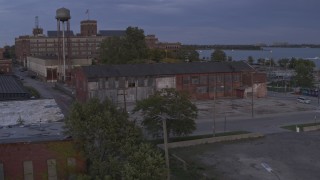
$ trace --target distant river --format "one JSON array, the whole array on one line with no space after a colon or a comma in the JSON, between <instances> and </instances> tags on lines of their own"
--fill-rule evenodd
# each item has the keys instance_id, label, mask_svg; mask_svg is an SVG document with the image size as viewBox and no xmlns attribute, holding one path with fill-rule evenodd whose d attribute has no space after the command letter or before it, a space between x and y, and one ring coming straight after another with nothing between
<instances>
[{"instance_id":1,"label":"distant river","mask_svg":"<svg viewBox=\"0 0 320 180\"><path fill-rule=\"evenodd\" d=\"M249 56L252 56L255 61L260 58L278 60L284 58L293 58L291 57L299 58L315 60L317 61L316 63L319 68L320 64L320 48L271 48L267 47L262 50L223 50L226 54L227 56L231 56L233 60L237 61L242 60L247 60ZM210 59L211 54L214 50L198 50L201 59Z\"/></svg>"}]
</instances>

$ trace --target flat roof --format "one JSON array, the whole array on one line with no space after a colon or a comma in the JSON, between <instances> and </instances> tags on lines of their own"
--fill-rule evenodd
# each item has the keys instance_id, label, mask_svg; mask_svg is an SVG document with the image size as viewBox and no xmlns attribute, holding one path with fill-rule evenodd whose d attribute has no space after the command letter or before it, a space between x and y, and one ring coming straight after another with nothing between
<instances>
[{"instance_id":1,"label":"flat roof","mask_svg":"<svg viewBox=\"0 0 320 180\"><path fill-rule=\"evenodd\" d=\"M64 121L63 123L64 116L61 111L54 99L41 99L39 100L11 101L0 102L0 144L10 143L29 142L47 141L58 140L62 140L67 139L63 133Z\"/></svg>"},{"instance_id":2,"label":"flat roof","mask_svg":"<svg viewBox=\"0 0 320 180\"><path fill-rule=\"evenodd\" d=\"M25 125L37 123L44 123L61 121L65 118L61 111L54 99L37 99L35 100L12 101L0 101L0 126L6 126L18 124L19 119L21 119Z\"/></svg>"}]
</instances>

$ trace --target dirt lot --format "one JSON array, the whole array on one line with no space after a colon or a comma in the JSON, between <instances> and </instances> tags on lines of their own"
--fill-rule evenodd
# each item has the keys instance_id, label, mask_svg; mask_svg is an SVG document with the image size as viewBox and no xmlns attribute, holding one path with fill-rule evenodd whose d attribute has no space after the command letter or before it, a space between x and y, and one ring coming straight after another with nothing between
<instances>
[{"instance_id":1,"label":"dirt lot","mask_svg":"<svg viewBox=\"0 0 320 180\"><path fill-rule=\"evenodd\" d=\"M190 163L194 163L204 173L211 177L216 177L216 179L220 180L274 180L278 179L285 180L302 180L306 179L311 180L320 180L320 155L319 151L320 147L320 131L316 131L314 132L297 133L293 132L269 135L264 138L230 143L209 144L191 147L170 150L171 152L176 154ZM262 165L261 163L266 163L274 170L270 174Z\"/></svg>"}]
</instances>

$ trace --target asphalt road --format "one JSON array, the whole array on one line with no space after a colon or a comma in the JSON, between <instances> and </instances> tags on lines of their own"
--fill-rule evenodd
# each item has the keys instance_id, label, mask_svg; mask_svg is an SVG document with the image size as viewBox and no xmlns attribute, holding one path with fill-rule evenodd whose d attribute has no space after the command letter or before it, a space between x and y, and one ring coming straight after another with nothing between
<instances>
[{"instance_id":1,"label":"asphalt road","mask_svg":"<svg viewBox=\"0 0 320 180\"><path fill-rule=\"evenodd\" d=\"M295 124L311 123L315 122L320 122L320 111L302 111L300 112L296 112L284 113L280 114L266 115L263 117L256 118L234 119L228 119L228 116L226 119L222 118L216 120L216 133L227 131L247 131L260 133L269 134L283 132L287 132L288 130L279 127L283 126ZM206 121L202 121L197 123L197 129L193 134L208 134L213 133L213 120Z\"/></svg>"},{"instance_id":2,"label":"asphalt road","mask_svg":"<svg viewBox=\"0 0 320 180\"><path fill-rule=\"evenodd\" d=\"M37 79L33 79L29 76L27 71L23 72L19 72L19 67L14 67L14 73L19 76L23 78L22 83L23 81L24 86L30 86L36 89L40 94L41 98L46 99L55 99L56 102L65 116L67 116L70 108L73 102L73 98L58 90L54 88L54 84L52 83L46 83L41 81Z\"/></svg>"}]
</instances>

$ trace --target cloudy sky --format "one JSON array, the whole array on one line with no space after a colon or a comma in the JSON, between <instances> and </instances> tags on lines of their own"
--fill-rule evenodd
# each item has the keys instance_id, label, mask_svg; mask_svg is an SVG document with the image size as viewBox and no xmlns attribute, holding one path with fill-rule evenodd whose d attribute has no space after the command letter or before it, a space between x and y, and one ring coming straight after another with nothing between
<instances>
[{"instance_id":1,"label":"cloudy sky","mask_svg":"<svg viewBox=\"0 0 320 180\"><path fill-rule=\"evenodd\" d=\"M57 8L65 7L71 10L71 29L75 32L80 32L80 20L87 19L86 10L89 9L90 19L94 19L98 21L98 29L105 29L110 30L119 29L123 30L129 26L137 26L145 30L145 34L154 34L158 37L160 41L175 42L181 42L184 44L246 44L265 43L269 44L275 42L304 43L309 43L320 44L320 25L319 21L320 13L320 0L0 0L0 45L10 45L14 44L14 38L20 35L28 35L32 34L32 29L35 25L35 16L39 16L39 22L44 31L56 29L55 13Z\"/></svg>"}]
</instances>

